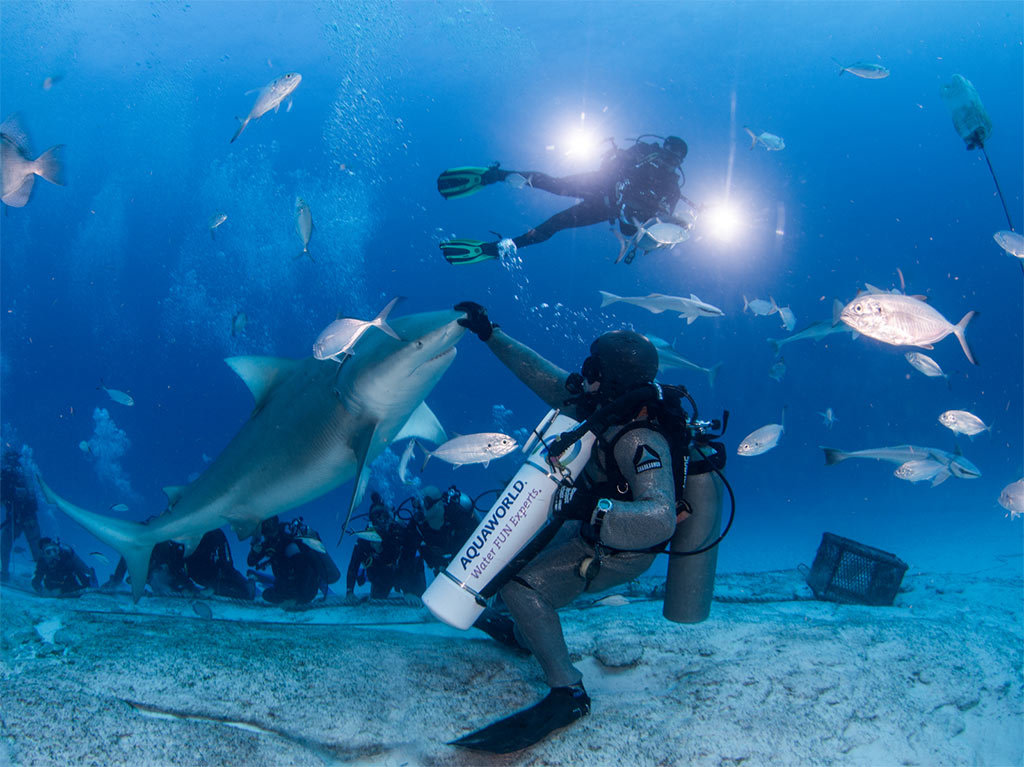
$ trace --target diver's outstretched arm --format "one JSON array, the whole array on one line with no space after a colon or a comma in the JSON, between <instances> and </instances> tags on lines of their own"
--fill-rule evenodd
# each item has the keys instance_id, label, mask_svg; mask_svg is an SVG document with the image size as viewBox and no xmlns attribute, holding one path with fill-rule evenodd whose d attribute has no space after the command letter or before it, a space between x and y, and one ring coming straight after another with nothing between
<instances>
[{"instance_id":1,"label":"diver's outstretched arm","mask_svg":"<svg viewBox=\"0 0 1024 767\"><path fill-rule=\"evenodd\" d=\"M515 340L496 327L486 344L504 365L546 403L553 408L562 408L567 395L565 384L568 373L524 344Z\"/></svg>"}]
</instances>

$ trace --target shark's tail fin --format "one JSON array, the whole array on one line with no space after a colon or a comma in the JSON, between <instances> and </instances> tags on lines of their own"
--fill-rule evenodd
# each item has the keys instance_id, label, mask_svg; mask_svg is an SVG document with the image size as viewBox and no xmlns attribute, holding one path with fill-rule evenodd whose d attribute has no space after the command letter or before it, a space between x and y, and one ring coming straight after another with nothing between
<instances>
[{"instance_id":1,"label":"shark's tail fin","mask_svg":"<svg viewBox=\"0 0 1024 767\"><path fill-rule=\"evenodd\" d=\"M822 446L820 446L824 452L826 465L834 465L846 459L849 456L841 450Z\"/></svg>"},{"instance_id":2,"label":"shark's tail fin","mask_svg":"<svg viewBox=\"0 0 1024 767\"><path fill-rule=\"evenodd\" d=\"M601 297L601 308L605 307L610 304L614 303L620 300L620 297L607 291L599 290Z\"/></svg>"},{"instance_id":3,"label":"shark's tail fin","mask_svg":"<svg viewBox=\"0 0 1024 767\"><path fill-rule=\"evenodd\" d=\"M388 325L386 321L389 314L394 307L403 297L399 296L392 299L377 316L371 323L380 329L384 332L396 339L401 340L397 333Z\"/></svg>"},{"instance_id":4,"label":"shark's tail fin","mask_svg":"<svg viewBox=\"0 0 1024 767\"><path fill-rule=\"evenodd\" d=\"M707 372L709 387L713 388L721 367L723 363L717 363L709 368Z\"/></svg>"},{"instance_id":5,"label":"shark's tail fin","mask_svg":"<svg viewBox=\"0 0 1024 767\"><path fill-rule=\"evenodd\" d=\"M158 542L154 533L145 525L135 522L108 517L88 511L74 505L57 495L41 478L37 476L39 484L47 500L56 506L98 539L117 550L126 561L132 584L132 599L137 602L140 597L147 582L150 556L154 545Z\"/></svg>"}]
</instances>

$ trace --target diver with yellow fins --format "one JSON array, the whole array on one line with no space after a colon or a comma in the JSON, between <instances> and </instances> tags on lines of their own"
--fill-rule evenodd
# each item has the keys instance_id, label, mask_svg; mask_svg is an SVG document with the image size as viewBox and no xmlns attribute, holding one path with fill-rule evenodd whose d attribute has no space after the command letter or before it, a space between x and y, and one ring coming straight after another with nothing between
<instances>
[{"instance_id":1,"label":"diver with yellow fins","mask_svg":"<svg viewBox=\"0 0 1024 767\"><path fill-rule=\"evenodd\" d=\"M724 449L707 430L722 424L697 421L696 405L683 388L657 385L658 353L647 337L624 329L603 334L594 341L580 372L570 374L497 328L481 305L465 301L454 307L468 316L459 322L476 334L513 373L551 407L571 416L578 425L549 441L541 434L539 451L532 454L465 547L425 593L424 602L441 620L465 629L486 603L484 598L498 592L512 615L517 642L537 657L551 690L541 702L453 741L452 745L493 753L510 753L527 747L590 713L590 701L579 670L571 663L557 611L585 592L599 592L631 581L646 571L668 544L671 554L663 614L672 621L694 623L709 615L716 567L723 494ZM528 513L529 498L537 497L532 513L545 521L550 507L551 519L523 549L500 554L507 559L485 584L470 580L466 566L491 560L493 550L482 556L489 540L513 514ZM571 457L577 472L556 473ZM692 414L682 409L684 399L692 405Z\"/></svg>"},{"instance_id":2,"label":"diver with yellow fins","mask_svg":"<svg viewBox=\"0 0 1024 767\"><path fill-rule=\"evenodd\" d=\"M564 229L588 226L606 221L618 224L622 234L628 238L637 233L636 221L642 223L654 218L690 229L693 221L674 216L675 207L682 197L680 188L685 182L681 167L688 152L687 142L676 136L665 137L660 144L642 141L643 135L625 150L614 146L604 155L599 170L558 178L538 171L511 171L501 169L498 163L485 167L466 166L445 170L437 179L437 190L446 200L472 195L483 187L500 182L510 183L518 188L528 185L557 195L577 198L581 201L517 237L489 242L466 239L453 239L439 243L443 256L450 264L459 265L499 258L515 253L517 249L542 242Z\"/></svg>"}]
</instances>

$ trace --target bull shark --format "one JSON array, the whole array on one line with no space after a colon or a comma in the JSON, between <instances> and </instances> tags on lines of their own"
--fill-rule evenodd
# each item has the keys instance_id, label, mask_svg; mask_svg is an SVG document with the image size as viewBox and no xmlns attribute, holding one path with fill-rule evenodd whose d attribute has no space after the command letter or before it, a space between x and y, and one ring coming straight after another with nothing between
<instances>
[{"instance_id":1,"label":"bull shark","mask_svg":"<svg viewBox=\"0 0 1024 767\"><path fill-rule=\"evenodd\" d=\"M423 401L455 359L455 344L466 330L456 322L466 314L450 310L406 316L392 321L398 340L383 333L366 334L359 340L358 353L339 364L333 360L235 357L226 360L251 390L256 405L249 419L204 473L188 486L166 488L168 507L162 514L142 523L113 518L82 509L59 497L40 477L40 484L48 500L125 558L131 578L133 599L137 602L146 583L152 546L164 540L178 540L190 554L205 533L229 523L241 539L253 535L263 520L302 505L355 478L355 487L344 527L364 494L372 463L390 443L415 436L438 444L445 441L444 429Z\"/></svg>"}]
</instances>

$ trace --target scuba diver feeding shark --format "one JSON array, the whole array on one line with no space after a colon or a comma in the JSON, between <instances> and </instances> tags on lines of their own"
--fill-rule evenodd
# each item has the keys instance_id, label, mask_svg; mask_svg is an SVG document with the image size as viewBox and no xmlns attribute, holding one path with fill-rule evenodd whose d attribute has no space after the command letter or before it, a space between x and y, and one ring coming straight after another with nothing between
<instances>
[{"instance_id":1,"label":"scuba diver feeding shark","mask_svg":"<svg viewBox=\"0 0 1024 767\"><path fill-rule=\"evenodd\" d=\"M719 439L728 420L701 421L694 401L684 387L658 384L659 351L649 338L630 330L609 331L595 339L579 373L568 373L497 328L481 305L464 301L451 310L387 319L394 300L373 321L349 321L339 332L333 323L317 341L314 356L303 360L256 357L228 358L255 398L253 414L206 471L187 487L165 489L169 502L163 514L140 523L100 515L73 505L38 478L46 499L124 557L136 603L144 591L153 546L166 540L182 544L187 557L207 532L229 523L241 539L255 535L264 521L314 499L354 478L354 489L343 533L367 488L371 463L391 444L413 437L443 443L445 432L424 401L455 359L455 345L467 329L480 338L503 364L551 409L522 450L527 458L482 521L423 594L423 603L439 620L460 629L479 628L504 645L536 657L551 689L541 702L452 741L451 745L494 754L525 749L588 714L591 702L567 648L557 611L585 593L600 592L633 580L649 569L659 554L669 554L663 615L676 623L697 623L709 616L717 563L717 546L731 527L736 503L724 474L725 450ZM733 507L723 529L723 500L727 491ZM487 604L499 594L511 617Z\"/></svg>"}]
</instances>

